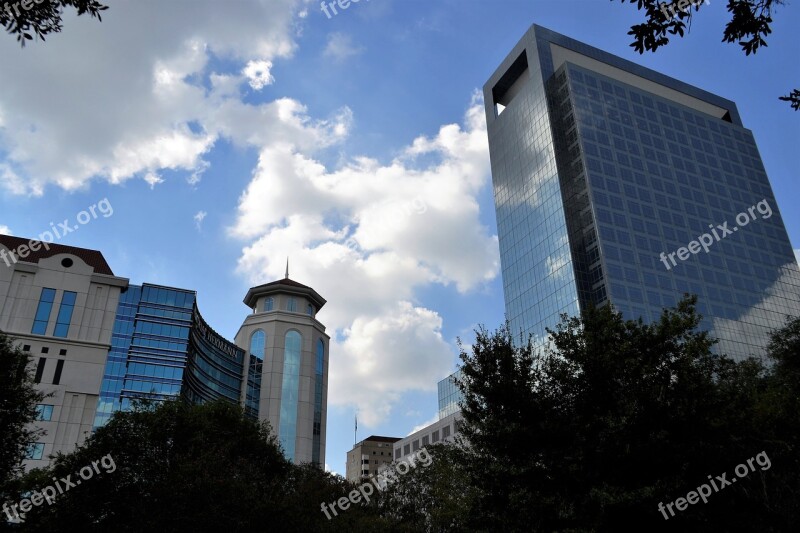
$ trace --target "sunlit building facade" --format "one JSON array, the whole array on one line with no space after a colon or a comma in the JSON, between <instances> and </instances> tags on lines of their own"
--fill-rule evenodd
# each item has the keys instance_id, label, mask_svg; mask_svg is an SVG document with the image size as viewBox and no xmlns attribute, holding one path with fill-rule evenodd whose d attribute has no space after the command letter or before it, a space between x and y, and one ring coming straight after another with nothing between
<instances>
[{"instance_id":1,"label":"sunlit building facade","mask_svg":"<svg viewBox=\"0 0 800 533\"><path fill-rule=\"evenodd\" d=\"M26 468L47 466L54 453L72 451L116 412L128 410L138 398L159 402L181 397L193 403L221 400L241 405L247 416L269 422L288 460L324 466L325 452L329 337L316 315L326 302L315 290L288 278L249 289L245 301L252 313L247 315L234 343L215 332L200 314L195 291L149 284L131 285L128 279L115 276L99 251L46 243L31 244L30 240L0 234L0 330L14 338L21 349L33 355L33 373L37 388L50 396L37 406L39 417L34 426L45 432L29 451Z\"/></svg>"},{"instance_id":2,"label":"sunlit building facade","mask_svg":"<svg viewBox=\"0 0 800 533\"><path fill-rule=\"evenodd\" d=\"M236 344L246 348L247 358L246 367L252 367L254 361L262 368L259 404L259 418L269 422L287 458L296 463L311 463L324 467L327 408L328 353L329 339L324 326L316 318L318 311L327 303L314 289L289 279L287 275L285 279L251 288L243 301L251 310L236 336Z\"/></svg>"},{"instance_id":3,"label":"sunlit building facade","mask_svg":"<svg viewBox=\"0 0 800 533\"><path fill-rule=\"evenodd\" d=\"M506 309L513 332L543 343L547 327L555 327L561 313L576 315L588 306L611 304L627 318L657 319L664 307L674 306L684 293L698 294L703 328L721 340L715 349L737 358L763 355L770 330L784 325L786 316L800 314L800 273L782 218L751 131L745 128L733 102L538 26L533 25L484 86L484 92ZM690 244L707 233L714 241L706 248ZM719 229L727 221L730 232Z\"/></svg>"},{"instance_id":4,"label":"sunlit building facade","mask_svg":"<svg viewBox=\"0 0 800 533\"><path fill-rule=\"evenodd\" d=\"M176 398L180 395L195 403L222 399L238 404L245 388L251 393L245 400L246 412L256 418L258 410L258 394L252 394L251 388L260 387L260 378L255 367L245 372L245 351L218 334L205 322L196 306L196 295L194 291L147 284L141 286L131 285L122 291L100 394L100 401L95 418L95 427L103 425L116 410L128 410L136 398L160 401Z\"/></svg>"}]
</instances>

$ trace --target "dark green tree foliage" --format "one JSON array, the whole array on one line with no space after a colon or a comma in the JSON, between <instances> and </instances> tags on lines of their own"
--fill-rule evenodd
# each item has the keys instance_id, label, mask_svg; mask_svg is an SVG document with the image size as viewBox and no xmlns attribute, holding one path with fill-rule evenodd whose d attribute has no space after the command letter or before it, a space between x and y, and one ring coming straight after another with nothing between
<instances>
[{"instance_id":1,"label":"dark green tree foliage","mask_svg":"<svg viewBox=\"0 0 800 533\"><path fill-rule=\"evenodd\" d=\"M773 399L779 381L787 403L799 381L784 370L786 356L769 372L757 359L738 362L711 354L712 338L696 329L699 322L693 297L664 312L659 322L626 321L607 307L587 311L582 318L564 316L556 330L550 331L551 347L538 354L528 345L515 345L507 326L492 334L480 329L471 354L462 350L465 434L472 446L464 448L471 484L481 490L470 512L471 528L482 530L543 531L784 531L800 517L791 504L799 498L797 434L784 429L790 419L799 417L788 402L783 411ZM772 461L770 470L757 470L735 484L666 520L657 508L659 502L669 503L707 482L709 476L728 472L764 450ZM793 333L775 337L797 359L798 327L795 322Z\"/></svg>"},{"instance_id":2,"label":"dark green tree foliage","mask_svg":"<svg viewBox=\"0 0 800 533\"><path fill-rule=\"evenodd\" d=\"M654 52L659 48L668 44L671 36L677 35L681 37L689 31L694 14L706 5L702 0L697 0L683 4L681 0L620 0L624 3L636 4L637 9L644 12L645 19L643 23L633 25L628 33L635 39L630 45L641 54L648 50ZM728 0L727 9L731 16L724 29L722 41L728 43L738 43L746 55L755 54L759 48L767 46L766 38L771 32L772 17L777 7L784 5L784 0ZM787 95L778 99L790 102L793 109L800 110L800 90L796 89ZM684 10L678 9L679 5L683 6Z\"/></svg>"},{"instance_id":3,"label":"dark green tree foliage","mask_svg":"<svg viewBox=\"0 0 800 533\"><path fill-rule=\"evenodd\" d=\"M0 23L10 35L14 35L23 47L27 40L33 40L33 33L44 41L46 35L62 31L62 19L63 9L67 7L76 9L78 15L88 14L92 17L102 21L100 12L109 8L96 0L0 0Z\"/></svg>"},{"instance_id":4,"label":"dark green tree foliage","mask_svg":"<svg viewBox=\"0 0 800 533\"><path fill-rule=\"evenodd\" d=\"M473 506L478 489L471 484L465 468L466 457L461 446L449 446L438 444L425 447L431 459L427 467L417 461L417 466L404 475L397 476L397 481L387 486L378 499L381 513L393 526L394 531L414 533L422 531L468 531L467 527L470 510Z\"/></svg>"},{"instance_id":5,"label":"dark green tree foliage","mask_svg":"<svg viewBox=\"0 0 800 533\"><path fill-rule=\"evenodd\" d=\"M14 345L12 339L0 332L0 497L5 498L10 490L9 484L21 472L21 465L30 444L36 441L39 432L29 425L36 419L36 405L42 401L45 396L34 388L30 356Z\"/></svg>"},{"instance_id":6,"label":"dark green tree foliage","mask_svg":"<svg viewBox=\"0 0 800 533\"><path fill-rule=\"evenodd\" d=\"M349 485L313 467L297 467L286 461L267 425L247 418L239 407L223 401L196 406L177 400L157 406L140 406L134 411L117 413L78 450L71 454L58 456L51 468L33 471L25 477L21 491L41 489L70 474L74 483L80 469L110 454L117 469L112 472L102 472L59 496L52 505L45 504L30 511L21 530L26 531L140 532L145 531L183 532L190 531L328 531L331 526L320 511L320 501L331 501L347 493ZM362 519L366 510L355 507L339 518L334 526L345 527Z\"/></svg>"}]
</instances>

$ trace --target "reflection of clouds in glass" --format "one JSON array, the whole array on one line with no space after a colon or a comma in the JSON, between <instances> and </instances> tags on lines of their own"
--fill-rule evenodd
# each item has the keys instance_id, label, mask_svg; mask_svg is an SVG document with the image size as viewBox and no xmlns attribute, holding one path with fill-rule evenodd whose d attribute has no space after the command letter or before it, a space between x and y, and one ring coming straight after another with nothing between
<instances>
[{"instance_id":1,"label":"reflection of clouds in glass","mask_svg":"<svg viewBox=\"0 0 800 533\"><path fill-rule=\"evenodd\" d=\"M726 353L737 360L742 355L735 352L740 350L741 342L751 346L755 356L763 356L765 348L769 342L769 333L783 325L787 316L800 316L800 270L795 263L787 263L781 269L781 276L765 291L765 296L744 315L735 320L718 318L713 318L713 328L710 334L720 339L718 347L720 353Z\"/></svg>"},{"instance_id":2,"label":"reflection of clouds in glass","mask_svg":"<svg viewBox=\"0 0 800 533\"><path fill-rule=\"evenodd\" d=\"M546 261L549 275L553 276L554 275L561 278L565 277L567 270L563 268L570 263L569 241L566 235L562 235L558 241L558 248L561 252L561 254L548 256Z\"/></svg>"}]
</instances>

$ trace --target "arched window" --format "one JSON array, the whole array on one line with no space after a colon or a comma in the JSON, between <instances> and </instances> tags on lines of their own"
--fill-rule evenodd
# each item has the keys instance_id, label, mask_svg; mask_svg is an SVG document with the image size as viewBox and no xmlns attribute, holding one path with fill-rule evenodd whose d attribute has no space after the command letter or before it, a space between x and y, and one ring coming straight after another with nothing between
<instances>
[{"instance_id":1,"label":"arched window","mask_svg":"<svg viewBox=\"0 0 800 533\"><path fill-rule=\"evenodd\" d=\"M264 356L265 347L266 341L266 336L263 330L258 329L254 332L251 337L250 344L250 353L255 356L263 360Z\"/></svg>"},{"instance_id":2,"label":"arched window","mask_svg":"<svg viewBox=\"0 0 800 533\"><path fill-rule=\"evenodd\" d=\"M318 339L316 354L315 377L314 384L315 388L314 409L314 420L312 440L312 462L320 467L321 459L321 439L322 409L323 397L325 345L323 339Z\"/></svg>"},{"instance_id":3,"label":"arched window","mask_svg":"<svg viewBox=\"0 0 800 533\"><path fill-rule=\"evenodd\" d=\"M274 299L273 297L269 297L265 299L264 306L264 310L265 312L272 311L274 307Z\"/></svg>"},{"instance_id":4,"label":"arched window","mask_svg":"<svg viewBox=\"0 0 800 533\"><path fill-rule=\"evenodd\" d=\"M297 416L299 396L299 379L301 359L302 337L297 331L291 330L285 334L285 345L279 427L278 437L287 459L293 462L295 458L295 447L297 428Z\"/></svg>"}]
</instances>

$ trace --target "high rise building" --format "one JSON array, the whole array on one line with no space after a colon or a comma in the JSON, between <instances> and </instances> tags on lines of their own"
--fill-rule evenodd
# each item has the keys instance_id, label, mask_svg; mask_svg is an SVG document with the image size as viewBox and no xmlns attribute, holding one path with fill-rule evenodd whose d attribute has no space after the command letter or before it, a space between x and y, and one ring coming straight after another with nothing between
<instances>
[{"instance_id":1,"label":"high rise building","mask_svg":"<svg viewBox=\"0 0 800 533\"><path fill-rule=\"evenodd\" d=\"M22 349L34 355L36 387L49 395L39 407L37 426L46 433L31 449L25 468L47 466L51 453L72 451L96 428L106 423L115 411L126 410L136 398L163 401L181 396L196 403L220 399L242 405L247 416L269 421L287 457L296 463L309 462L323 467L325 458L329 337L315 315L327 303L315 290L287 278L250 289L244 301L251 309L233 343L216 333L200 315L195 291L148 284L130 285L128 279L115 276L100 252L0 235L0 330L15 338Z\"/></svg>"},{"instance_id":2,"label":"high rise building","mask_svg":"<svg viewBox=\"0 0 800 533\"><path fill-rule=\"evenodd\" d=\"M287 457L296 463L308 462L324 467L326 429L329 340L325 326L316 319L317 314L327 301L313 289L288 278L288 267L286 278L249 289L244 302L253 312L246 318L236 336L236 344L247 350L248 368L254 360L263 368L259 404L259 417L269 422Z\"/></svg>"},{"instance_id":3,"label":"high rise building","mask_svg":"<svg viewBox=\"0 0 800 533\"><path fill-rule=\"evenodd\" d=\"M628 318L657 319L663 307L674 306L684 293L698 294L703 328L721 340L716 349L735 357L763 354L770 330L784 325L786 316L800 314L800 272L751 130L746 129L733 102L534 24L483 87L484 92L506 307L513 333L531 334L538 343L546 337L545 328L557 325L560 313L575 315L587 306L611 303Z\"/></svg>"}]
</instances>

